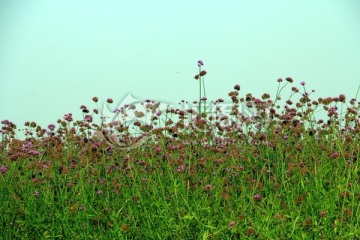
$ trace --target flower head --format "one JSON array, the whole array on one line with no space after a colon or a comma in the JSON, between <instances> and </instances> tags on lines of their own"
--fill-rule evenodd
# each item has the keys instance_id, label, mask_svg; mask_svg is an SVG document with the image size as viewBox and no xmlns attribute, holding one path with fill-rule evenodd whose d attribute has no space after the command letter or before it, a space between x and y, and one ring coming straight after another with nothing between
<instances>
[{"instance_id":1,"label":"flower head","mask_svg":"<svg viewBox=\"0 0 360 240\"><path fill-rule=\"evenodd\" d=\"M8 171L8 167L4 165L3 164L0 168L0 173L4 174L5 173Z\"/></svg>"},{"instance_id":2,"label":"flower head","mask_svg":"<svg viewBox=\"0 0 360 240\"><path fill-rule=\"evenodd\" d=\"M295 87L292 87L292 91L296 93L300 91Z\"/></svg>"},{"instance_id":3,"label":"flower head","mask_svg":"<svg viewBox=\"0 0 360 240\"><path fill-rule=\"evenodd\" d=\"M162 150L161 147L155 147L155 149L156 153L162 152L160 151Z\"/></svg>"},{"instance_id":4,"label":"flower head","mask_svg":"<svg viewBox=\"0 0 360 240\"><path fill-rule=\"evenodd\" d=\"M233 221L229 223L228 227L230 230L238 223L236 221Z\"/></svg>"},{"instance_id":5,"label":"flower head","mask_svg":"<svg viewBox=\"0 0 360 240\"><path fill-rule=\"evenodd\" d=\"M257 200L257 201L261 199L262 198L261 194L255 194L253 198L255 199L253 200Z\"/></svg>"},{"instance_id":6,"label":"flower head","mask_svg":"<svg viewBox=\"0 0 360 240\"><path fill-rule=\"evenodd\" d=\"M202 60L198 60L198 65L199 67L204 65Z\"/></svg>"},{"instance_id":7,"label":"flower head","mask_svg":"<svg viewBox=\"0 0 360 240\"><path fill-rule=\"evenodd\" d=\"M48 126L48 130L49 128L52 132L55 128L55 125L53 124L49 124Z\"/></svg>"},{"instance_id":8,"label":"flower head","mask_svg":"<svg viewBox=\"0 0 360 240\"><path fill-rule=\"evenodd\" d=\"M286 80L288 82L292 83L293 81L294 80L290 77L286 77L285 81Z\"/></svg>"},{"instance_id":9,"label":"flower head","mask_svg":"<svg viewBox=\"0 0 360 240\"><path fill-rule=\"evenodd\" d=\"M177 172L183 172L185 170L185 166L184 165L180 165L177 170Z\"/></svg>"},{"instance_id":10,"label":"flower head","mask_svg":"<svg viewBox=\"0 0 360 240\"><path fill-rule=\"evenodd\" d=\"M207 72L204 70L202 70L199 75L202 76L206 75Z\"/></svg>"},{"instance_id":11,"label":"flower head","mask_svg":"<svg viewBox=\"0 0 360 240\"><path fill-rule=\"evenodd\" d=\"M344 94L340 94L339 96L339 100L344 103L346 99L346 96Z\"/></svg>"},{"instance_id":12,"label":"flower head","mask_svg":"<svg viewBox=\"0 0 360 240\"><path fill-rule=\"evenodd\" d=\"M93 120L92 116L90 115L86 115L85 117L85 121L88 122L92 122Z\"/></svg>"},{"instance_id":13,"label":"flower head","mask_svg":"<svg viewBox=\"0 0 360 240\"><path fill-rule=\"evenodd\" d=\"M65 114L64 117L65 120L71 122L73 120L72 115L71 113L67 113L69 114Z\"/></svg>"}]
</instances>

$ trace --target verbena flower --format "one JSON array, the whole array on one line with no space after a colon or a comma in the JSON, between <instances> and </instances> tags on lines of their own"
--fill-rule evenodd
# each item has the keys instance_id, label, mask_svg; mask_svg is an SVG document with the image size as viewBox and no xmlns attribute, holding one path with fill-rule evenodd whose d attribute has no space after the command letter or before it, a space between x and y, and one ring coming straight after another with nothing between
<instances>
[{"instance_id":1,"label":"verbena flower","mask_svg":"<svg viewBox=\"0 0 360 240\"><path fill-rule=\"evenodd\" d=\"M263 197L262 196L261 194L255 194L253 198L254 198L254 200L258 201L259 200Z\"/></svg>"},{"instance_id":2,"label":"verbena flower","mask_svg":"<svg viewBox=\"0 0 360 240\"><path fill-rule=\"evenodd\" d=\"M4 165L3 164L0 168L0 173L4 174L8 171L8 167Z\"/></svg>"},{"instance_id":3,"label":"verbena flower","mask_svg":"<svg viewBox=\"0 0 360 240\"><path fill-rule=\"evenodd\" d=\"M162 150L161 147L155 147L155 149L156 153L162 152L160 151Z\"/></svg>"},{"instance_id":4,"label":"verbena flower","mask_svg":"<svg viewBox=\"0 0 360 240\"><path fill-rule=\"evenodd\" d=\"M49 124L48 127L49 130L54 131L55 127L55 125L53 124Z\"/></svg>"},{"instance_id":5,"label":"verbena flower","mask_svg":"<svg viewBox=\"0 0 360 240\"><path fill-rule=\"evenodd\" d=\"M92 122L93 120L92 116L90 115L86 115L85 117L85 121L88 122Z\"/></svg>"},{"instance_id":6,"label":"verbena flower","mask_svg":"<svg viewBox=\"0 0 360 240\"><path fill-rule=\"evenodd\" d=\"M285 81L286 80L288 82L292 83L293 81L294 80L290 77L286 77Z\"/></svg>"},{"instance_id":7,"label":"verbena flower","mask_svg":"<svg viewBox=\"0 0 360 240\"><path fill-rule=\"evenodd\" d=\"M206 75L207 71L205 70L201 70L203 71L200 71L199 75L202 76Z\"/></svg>"},{"instance_id":8,"label":"verbena flower","mask_svg":"<svg viewBox=\"0 0 360 240\"><path fill-rule=\"evenodd\" d=\"M185 170L185 166L184 165L180 165L177 170L177 172L183 172Z\"/></svg>"},{"instance_id":9,"label":"verbena flower","mask_svg":"<svg viewBox=\"0 0 360 240\"><path fill-rule=\"evenodd\" d=\"M64 119L69 122L73 121L72 115L73 114L69 113L64 115Z\"/></svg>"}]
</instances>

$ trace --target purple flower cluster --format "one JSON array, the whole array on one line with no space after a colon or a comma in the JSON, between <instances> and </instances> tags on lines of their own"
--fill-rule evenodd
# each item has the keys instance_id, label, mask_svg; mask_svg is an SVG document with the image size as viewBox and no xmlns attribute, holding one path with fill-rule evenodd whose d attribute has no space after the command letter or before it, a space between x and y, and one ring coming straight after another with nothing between
<instances>
[{"instance_id":1,"label":"purple flower cluster","mask_svg":"<svg viewBox=\"0 0 360 240\"><path fill-rule=\"evenodd\" d=\"M73 118L71 113L66 114L64 115L64 119L69 122L73 121Z\"/></svg>"},{"instance_id":2,"label":"purple flower cluster","mask_svg":"<svg viewBox=\"0 0 360 240\"><path fill-rule=\"evenodd\" d=\"M22 148L21 148L24 153L27 153L31 155L38 156L40 155L40 152L36 150L33 149L33 145L32 142L28 141L26 143L22 145Z\"/></svg>"},{"instance_id":3,"label":"purple flower cluster","mask_svg":"<svg viewBox=\"0 0 360 240\"><path fill-rule=\"evenodd\" d=\"M3 164L0 168L0 172L1 174L5 174L8 170L8 167L4 165Z\"/></svg>"}]
</instances>

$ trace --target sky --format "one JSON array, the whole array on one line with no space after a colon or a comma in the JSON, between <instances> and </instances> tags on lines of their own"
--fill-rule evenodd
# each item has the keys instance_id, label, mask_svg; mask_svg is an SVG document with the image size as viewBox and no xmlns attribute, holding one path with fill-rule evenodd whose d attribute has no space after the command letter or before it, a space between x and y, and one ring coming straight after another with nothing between
<instances>
[{"instance_id":1,"label":"sky","mask_svg":"<svg viewBox=\"0 0 360 240\"><path fill-rule=\"evenodd\" d=\"M258 0L249 1L233 0L197 0L167 1L163 0L153 1L97 0L66 0L56 1L34 0L0 0L0 120L8 119L22 128L25 121L34 121L44 127L71 112L76 120L82 117L80 105L85 104L90 110L97 107L91 100L93 96L99 97L99 106L110 96L116 104L129 94L140 100L149 99L176 104L181 100L193 101L199 99L199 84L193 77L198 73L197 60L204 61L206 94L209 100L220 98L230 100L228 94L237 83L241 86L240 96L250 93L259 97L266 92L274 96L278 86L277 79L291 76L294 80L293 85L300 88L300 82L305 81L307 90L315 90L314 97L337 96L342 93L354 98L360 82L360 0L276 0L272 1ZM282 96L289 96L291 91L288 87Z\"/></svg>"}]
</instances>

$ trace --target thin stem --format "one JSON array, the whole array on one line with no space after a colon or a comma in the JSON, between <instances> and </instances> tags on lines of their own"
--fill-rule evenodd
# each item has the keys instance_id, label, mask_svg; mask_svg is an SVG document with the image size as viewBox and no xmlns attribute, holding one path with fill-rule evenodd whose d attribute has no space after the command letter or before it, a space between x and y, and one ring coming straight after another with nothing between
<instances>
[{"instance_id":1,"label":"thin stem","mask_svg":"<svg viewBox=\"0 0 360 240\"><path fill-rule=\"evenodd\" d=\"M201 78L200 74L201 70L201 65L199 65L199 73L198 77L199 75L198 81L199 79L199 107L198 109L200 115L201 113L201 97L202 99L201 94Z\"/></svg>"},{"instance_id":2,"label":"thin stem","mask_svg":"<svg viewBox=\"0 0 360 240\"><path fill-rule=\"evenodd\" d=\"M202 77L203 89L203 93L204 93L203 97L206 97L205 89L204 76ZM206 99L205 101L204 108L204 113L205 111L206 103Z\"/></svg>"}]
</instances>

